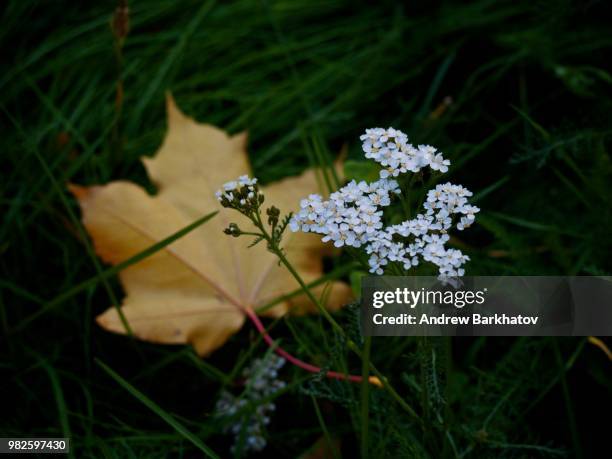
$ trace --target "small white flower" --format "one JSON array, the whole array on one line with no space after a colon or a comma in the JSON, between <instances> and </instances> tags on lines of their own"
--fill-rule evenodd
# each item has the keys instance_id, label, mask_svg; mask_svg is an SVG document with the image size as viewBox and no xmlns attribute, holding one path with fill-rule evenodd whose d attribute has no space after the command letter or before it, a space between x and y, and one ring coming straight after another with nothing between
<instances>
[{"instance_id":1,"label":"small white flower","mask_svg":"<svg viewBox=\"0 0 612 459\"><path fill-rule=\"evenodd\" d=\"M431 160L430 162L430 166L433 170L437 170L445 174L448 170L448 166L450 165L450 161L443 158L444 157L440 154L436 154Z\"/></svg>"},{"instance_id":2,"label":"small white flower","mask_svg":"<svg viewBox=\"0 0 612 459\"><path fill-rule=\"evenodd\" d=\"M243 175L238 178L238 183L243 186L251 186L256 184L257 183L257 179L256 178L252 178L252 179L247 175Z\"/></svg>"},{"instance_id":3,"label":"small white flower","mask_svg":"<svg viewBox=\"0 0 612 459\"><path fill-rule=\"evenodd\" d=\"M226 191L230 191L234 190L238 187L238 183L235 181L231 181L224 184L223 187Z\"/></svg>"}]
</instances>

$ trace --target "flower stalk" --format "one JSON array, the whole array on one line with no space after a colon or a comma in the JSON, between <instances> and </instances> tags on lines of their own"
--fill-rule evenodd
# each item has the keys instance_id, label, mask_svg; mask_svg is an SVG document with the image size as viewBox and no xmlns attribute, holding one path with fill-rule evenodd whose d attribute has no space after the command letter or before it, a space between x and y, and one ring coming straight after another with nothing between
<instances>
[{"instance_id":1,"label":"flower stalk","mask_svg":"<svg viewBox=\"0 0 612 459\"><path fill-rule=\"evenodd\" d=\"M296 280L309 298L332 325L336 331L343 333L342 329L325 308L312 293L284 254L280 244L282 235L288 224L291 214L280 220L280 210L273 206L266 210L267 220L270 231L266 228L261 213L261 207L265 200L264 195L259 192L257 180L242 175L236 182L230 182L224 185L224 191L217 192L217 197L223 206L237 210L248 218L259 232L241 230L236 223L232 223L224 230L225 234L235 237L246 235L255 237L253 245L265 240L268 250L275 254ZM323 371L321 368L301 360L297 358L276 344L251 306L242 310L252 322L267 344L278 354L294 365L312 373L319 373ZM363 377L359 375L351 375L333 371L325 371L325 376L332 379L346 380L359 383L363 381ZM383 386L378 376L371 376L367 379L372 385Z\"/></svg>"},{"instance_id":2,"label":"flower stalk","mask_svg":"<svg viewBox=\"0 0 612 459\"><path fill-rule=\"evenodd\" d=\"M248 218L260 232L245 232L232 222L225 231L226 234L236 237L243 235L255 236L255 241L250 245L255 245L262 241L266 242L268 250L275 254L299 284L306 295L332 327L337 332L344 338L348 348L364 361L364 357L358 345L348 337L344 330L315 296L289 261L285 255L281 245L282 236L292 217L291 213L287 215L280 222L280 211L273 206L266 211L271 232L267 229L261 216L261 207L265 200L264 196L259 191L257 179L246 176L242 176L236 181L226 183L223 188L216 193L217 198L224 207L234 209ZM297 359L276 345L263 326L259 318L252 309L248 308L245 312L261 334L268 345L273 346L275 351L295 365L308 371L320 373L320 368ZM368 362L368 368L375 374L368 377L368 382L372 384L385 389L411 416L420 421L419 417L412 407L406 403L372 362ZM324 373L328 378L360 382L365 381L361 375L350 375L332 371L328 371Z\"/></svg>"}]
</instances>

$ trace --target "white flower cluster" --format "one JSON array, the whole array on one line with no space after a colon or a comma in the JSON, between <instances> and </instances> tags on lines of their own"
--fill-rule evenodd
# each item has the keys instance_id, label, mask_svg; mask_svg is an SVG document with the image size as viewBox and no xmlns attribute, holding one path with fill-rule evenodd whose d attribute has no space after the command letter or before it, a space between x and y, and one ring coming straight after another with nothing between
<instances>
[{"instance_id":1,"label":"white flower cluster","mask_svg":"<svg viewBox=\"0 0 612 459\"><path fill-rule=\"evenodd\" d=\"M434 147L427 145L420 145L416 147L409 143L407 135L400 131L392 128L386 129L375 128L367 129L365 134L360 136L365 157L372 159L383 166L379 176L384 179L391 176L396 177L409 171L415 173L426 167L443 173L447 172L450 161L445 159Z\"/></svg>"},{"instance_id":2,"label":"white flower cluster","mask_svg":"<svg viewBox=\"0 0 612 459\"><path fill-rule=\"evenodd\" d=\"M459 231L469 227L479 209L469 204L467 198L473 194L461 186L448 183L442 184L429 191L424 206L425 212L399 224L385 227L382 220L383 214L382 208L390 205L392 196L401 193L398 183L391 178L407 172L417 172L426 167L445 173L451 163L431 146L422 145L415 147L409 144L406 135L399 130L375 128L366 130L366 134L361 136L365 156L374 160L384 167L380 174L380 180L372 183L352 181L325 200L319 195L314 194L301 201L301 210L291 219L290 228L294 231L312 232L323 235L323 242L332 241L336 247L348 246L364 248L369 257L370 273L383 274L385 266L392 262L400 263L405 270L417 265L420 259L435 264L439 269L440 279L447 279L465 275L462 265L470 259L460 251L444 246L449 239L448 232L454 225Z\"/></svg>"},{"instance_id":3,"label":"white flower cluster","mask_svg":"<svg viewBox=\"0 0 612 459\"><path fill-rule=\"evenodd\" d=\"M242 443L242 452L253 451L261 451L266 445L264 428L270 421L270 414L276 409L275 404L269 401L261 403L261 400L268 398L285 387L285 382L277 379L279 370L285 363L284 359L274 354L268 354L264 359L255 359L253 363L242 372L246 382L246 391L240 398L227 391L223 391L216 405L216 410L219 415L225 417L240 416L226 429L236 437L232 450L236 451L238 444ZM247 410L248 405L255 406L254 410ZM240 415L238 414L241 410L245 411Z\"/></svg>"},{"instance_id":4,"label":"white flower cluster","mask_svg":"<svg viewBox=\"0 0 612 459\"><path fill-rule=\"evenodd\" d=\"M364 181L357 183L353 180L338 191L331 194L329 200L324 201L320 195L313 194L301 201L301 211L290 220L291 231L315 232L324 235L323 242L333 241L336 247L347 246L359 247L376 235L383 228L381 207L389 206L391 202L391 195L400 193L397 182L393 180L380 180L369 184Z\"/></svg>"},{"instance_id":5,"label":"white flower cluster","mask_svg":"<svg viewBox=\"0 0 612 459\"><path fill-rule=\"evenodd\" d=\"M223 189L215 192L216 198L221 202L223 202L224 198L231 203L236 198L240 198L240 204L242 205L246 204L247 199L253 199L256 192L255 186L257 182L257 178L251 178L247 175L242 175L237 180L228 182L223 185ZM239 196L242 189L246 192L246 196Z\"/></svg>"}]
</instances>

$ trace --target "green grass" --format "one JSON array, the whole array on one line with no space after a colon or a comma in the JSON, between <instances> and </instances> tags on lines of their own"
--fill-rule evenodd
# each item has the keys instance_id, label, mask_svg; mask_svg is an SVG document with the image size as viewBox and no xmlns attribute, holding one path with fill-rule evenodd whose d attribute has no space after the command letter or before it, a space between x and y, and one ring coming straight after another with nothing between
<instances>
[{"instance_id":1,"label":"green grass","mask_svg":"<svg viewBox=\"0 0 612 459\"><path fill-rule=\"evenodd\" d=\"M350 160L361 160L358 136L366 127L393 126L406 131L414 142L435 144L454 163L447 177L473 190L479 208L478 224L452 242L470 254L468 274L495 275L540 274L609 275L612 271L610 125L612 77L607 73L612 37L604 2L572 3L564 1L521 2L478 0L472 2L366 3L333 1L130 2L130 33L119 53L109 26L114 3L10 1L4 8L2 29L3 71L0 75L1 149L0 299L2 436L71 436L74 457L198 457L210 450L228 458L231 439L212 413L220 389L233 389L243 367L267 349L249 325L205 361L182 346L158 346L101 331L93 318L112 304L120 304L123 292L115 276L120 268L104 267L92 252L66 183L92 184L127 178L154 191L138 158L155 153L164 135L164 93L170 90L186 113L234 132L249 130L249 151L254 172L264 183L298 173L310 164L327 163L346 147ZM450 343L373 338L369 357L410 405L416 405L430 427L425 434L385 391L318 379L290 367L281 371L290 388L279 397L268 435L267 456L298 457L322 437L327 445L340 441L339 456L404 457L499 457L592 456L606 445L606 426L596 414L610 399L609 362L600 350L581 339L457 339ZM333 331L317 316L266 323L288 351L319 364L360 373L363 368ZM352 308L336 317L354 341L362 344ZM330 271L353 279L344 258L330 262ZM119 80L123 82L123 101L119 108L114 101ZM337 179L330 173L320 179L324 186L334 187ZM171 238L144 252L143 257L163 248ZM95 358L112 368L105 372ZM368 173L357 163L355 173Z\"/></svg>"}]
</instances>

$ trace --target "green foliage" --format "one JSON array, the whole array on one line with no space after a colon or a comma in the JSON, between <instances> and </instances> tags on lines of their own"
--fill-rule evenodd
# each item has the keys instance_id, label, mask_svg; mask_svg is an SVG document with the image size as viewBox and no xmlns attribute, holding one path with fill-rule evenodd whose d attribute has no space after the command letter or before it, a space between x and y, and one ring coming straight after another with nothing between
<instances>
[{"instance_id":1,"label":"green foliage","mask_svg":"<svg viewBox=\"0 0 612 459\"><path fill-rule=\"evenodd\" d=\"M379 176L380 166L374 162L370 161L363 161L347 160L344 165L344 175L347 180L351 180L371 182L378 180Z\"/></svg>"},{"instance_id":2,"label":"green foliage","mask_svg":"<svg viewBox=\"0 0 612 459\"><path fill-rule=\"evenodd\" d=\"M209 449L227 458L231 442L213 415L217 393L229 384L240 384L239 374L249 360L266 352L259 335L247 326L211 357L202 361L184 347L156 346L100 331L93 318L124 295L114 277L118 269L100 267L78 222L77 208L64 187L69 182L92 184L127 178L153 190L138 159L155 151L164 137L164 92L171 89L181 107L197 118L237 132L248 128L253 172L264 183L298 173L309 165L325 166L319 178L322 189L334 189L338 181L330 162L346 145L348 177L362 178L373 174L361 161L358 137L367 126L394 126L408 133L414 143L433 143L453 162L448 177L475 191L475 204L483 209L475 226L451 242L470 255L469 274L611 274L612 188L609 57L612 40L606 2L524 2L481 0L462 2L245 1L217 2L152 0L130 3L130 34L117 44L108 25L115 5L107 3L9 1L5 6L1 33L4 69L0 77L2 165L0 183L0 291L2 436L60 436L71 432L74 457L196 457ZM594 457L606 444L607 425L594 412L610 400L609 362L600 350L581 339L461 338L448 341L389 337L372 340L370 358L423 421L408 416L388 393L371 386L367 392L367 449L371 457L468 458ZM364 415L361 387L286 368L280 376L289 383L270 425L268 456L297 457L321 437L340 440L342 457L359 457ZM360 374L362 364L346 348L346 342L318 316L265 323L288 351L324 367ZM354 307L337 316L352 341L362 344ZM348 267L348 253L329 262L333 271ZM94 359L107 363L106 372Z\"/></svg>"}]
</instances>

